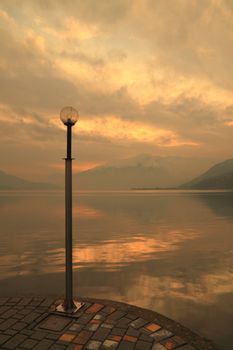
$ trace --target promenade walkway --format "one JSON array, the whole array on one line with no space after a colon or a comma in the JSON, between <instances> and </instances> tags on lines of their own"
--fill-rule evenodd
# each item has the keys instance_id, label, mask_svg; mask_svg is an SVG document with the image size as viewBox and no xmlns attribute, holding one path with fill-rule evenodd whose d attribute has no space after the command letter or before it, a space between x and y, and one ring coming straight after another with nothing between
<instances>
[{"instance_id":1,"label":"promenade walkway","mask_svg":"<svg viewBox=\"0 0 233 350\"><path fill-rule=\"evenodd\" d=\"M85 304L73 317L68 317L55 312L55 307L62 301L47 298L33 297L26 297L20 298L0 298L0 350L12 349L17 350L23 349L44 350L105 350L113 350L117 349L122 350L167 350L171 349L188 350L212 350L216 349L211 342L205 340L181 325L155 312L126 304L105 300L100 300L79 298L79 301L83 301Z\"/></svg>"}]
</instances>

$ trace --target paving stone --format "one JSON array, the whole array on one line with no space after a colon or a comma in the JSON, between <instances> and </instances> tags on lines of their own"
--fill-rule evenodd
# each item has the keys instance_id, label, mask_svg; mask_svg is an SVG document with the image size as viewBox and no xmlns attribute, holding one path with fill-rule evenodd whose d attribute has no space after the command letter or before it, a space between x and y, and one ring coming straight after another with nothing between
<instances>
[{"instance_id":1,"label":"paving stone","mask_svg":"<svg viewBox=\"0 0 233 350\"><path fill-rule=\"evenodd\" d=\"M109 334L111 330L107 328L100 327L94 334L92 338L92 339L100 341L104 341Z\"/></svg>"},{"instance_id":2,"label":"paving stone","mask_svg":"<svg viewBox=\"0 0 233 350\"><path fill-rule=\"evenodd\" d=\"M11 327L17 322L18 322L18 320L11 318L7 320L0 323L0 331L4 331Z\"/></svg>"},{"instance_id":3,"label":"paving stone","mask_svg":"<svg viewBox=\"0 0 233 350\"><path fill-rule=\"evenodd\" d=\"M10 310L10 307L8 306L0 306L0 313L1 315L5 313L6 311Z\"/></svg>"},{"instance_id":4,"label":"paving stone","mask_svg":"<svg viewBox=\"0 0 233 350\"><path fill-rule=\"evenodd\" d=\"M105 306L101 311L104 313L109 315L110 314L114 312L115 311L117 310L113 307L109 306Z\"/></svg>"},{"instance_id":5,"label":"paving stone","mask_svg":"<svg viewBox=\"0 0 233 350\"><path fill-rule=\"evenodd\" d=\"M161 329L161 326L157 324L153 323L151 323L149 324L144 327L147 331L151 332L155 332L160 329Z\"/></svg>"},{"instance_id":6,"label":"paving stone","mask_svg":"<svg viewBox=\"0 0 233 350\"><path fill-rule=\"evenodd\" d=\"M11 299L3 299L2 304L0 301L0 350L65 350L102 350L106 349L133 350L196 350L190 345L186 345L185 340L160 326L154 315L154 322L147 318L147 313L141 310L137 313L137 308L118 304L120 307L113 307L102 302L85 302L84 307L71 317L48 311L54 309L55 304L51 298L13 298ZM205 341L199 343L204 350Z\"/></svg>"},{"instance_id":7,"label":"paving stone","mask_svg":"<svg viewBox=\"0 0 233 350\"><path fill-rule=\"evenodd\" d=\"M155 340L148 334L141 333L139 338L141 339L139 340L143 340L148 342L152 342Z\"/></svg>"},{"instance_id":8,"label":"paving stone","mask_svg":"<svg viewBox=\"0 0 233 350\"><path fill-rule=\"evenodd\" d=\"M22 322L25 322L29 324L30 323L37 319L39 317L38 313L34 312L32 312L26 316L22 319Z\"/></svg>"},{"instance_id":9,"label":"paving stone","mask_svg":"<svg viewBox=\"0 0 233 350\"><path fill-rule=\"evenodd\" d=\"M152 346L152 344L141 340L138 340L135 347L135 350L150 350Z\"/></svg>"},{"instance_id":10,"label":"paving stone","mask_svg":"<svg viewBox=\"0 0 233 350\"><path fill-rule=\"evenodd\" d=\"M42 313L44 313L48 311L48 307L44 307L40 305L40 306L35 309L35 312Z\"/></svg>"},{"instance_id":11,"label":"paving stone","mask_svg":"<svg viewBox=\"0 0 233 350\"><path fill-rule=\"evenodd\" d=\"M33 349L34 350L47 350L53 343L53 341L46 339L44 339L36 345Z\"/></svg>"},{"instance_id":12,"label":"paving stone","mask_svg":"<svg viewBox=\"0 0 233 350\"><path fill-rule=\"evenodd\" d=\"M138 329L138 328L142 327L148 323L149 322L142 318L137 318L137 319L130 323L130 325L134 328Z\"/></svg>"},{"instance_id":13,"label":"paving stone","mask_svg":"<svg viewBox=\"0 0 233 350\"><path fill-rule=\"evenodd\" d=\"M111 340L115 341L116 342L120 342L122 340L122 336L114 335L108 335L108 339Z\"/></svg>"},{"instance_id":14,"label":"paving stone","mask_svg":"<svg viewBox=\"0 0 233 350\"><path fill-rule=\"evenodd\" d=\"M8 329L4 331L4 334L11 335L11 336L16 334L19 332L17 331L12 329Z\"/></svg>"},{"instance_id":15,"label":"paving stone","mask_svg":"<svg viewBox=\"0 0 233 350\"><path fill-rule=\"evenodd\" d=\"M17 312L20 314L24 315L25 316L31 313L31 309L23 308L25 309L23 309Z\"/></svg>"},{"instance_id":16,"label":"paving stone","mask_svg":"<svg viewBox=\"0 0 233 350\"><path fill-rule=\"evenodd\" d=\"M13 309L18 310L22 310L24 307L21 305L18 304L14 306Z\"/></svg>"},{"instance_id":17,"label":"paving stone","mask_svg":"<svg viewBox=\"0 0 233 350\"><path fill-rule=\"evenodd\" d=\"M160 329L162 330L158 330L157 332L151 334L150 336L156 340L158 342L164 339L171 337L173 334L169 331L164 329Z\"/></svg>"},{"instance_id":18,"label":"paving stone","mask_svg":"<svg viewBox=\"0 0 233 350\"><path fill-rule=\"evenodd\" d=\"M0 299L0 305L1 305L5 304L8 300L10 298L6 298L2 297Z\"/></svg>"},{"instance_id":19,"label":"paving stone","mask_svg":"<svg viewBox=\"0 0 233 350\"><path fill-rule=\"evenodd\" d=\"M27 323L22 322L19 322L15 323L12 327L12 329L19 331L25 328L26 326L27 328Z\"/></svg>"},{"instance_id":20,"label":"paving stone","mask_svg":"<svg viewBox=\"0 0 233 350\"><path fill-rule=\"evenodd\" d=\"M15 319L20 320L25 316L23 315L18 313L17 312L14 316Z\"/></svg>"},{"instance_id":21,"label":"paving stone","mask_svg":"<svg viewBox=\"0 0 233 350\"><path fill-rule=\"evenodd\" d=\"M50 315L47 313L42 313L44 314L40 314L38 318L36 319L36 323L40 323L42 321L47 317Z\"/></svg>"},{"instance_id":22,"label":"paving stone","mask_svg":"<svg viewBox=\"0 0 233 350\"><path fill-rule=\"evenodd\" d=\"M17 303L22 299L18 297L12 297L11 299L10 297L10 302L15 303Z\"/></svg>"},{"instance_id":23,"label":"paving stone","mask_svg":"<svg viewBox=\"0 0 233 350\"><path fill-rule=\"evenodd\" d=\"M126 330L121 328L114 327L111 331L111 334L123 336L126 332Z\"/></svg>"},{"instance_id":24,"label":"paving stone","mask_svg":"<svg viewBox=\"0 0 233 350\"><path fill-rule=\"evenodd\" d=\"M52 305L53 303L53 299L49 298L46 298L41 304L40 306L43 306L48 307Z\"/></svg>"},{"instance_id":25,"label":"paving stone","mask_svg":"<svg viewBox=\"0 0 233 350\"><path fill-rule=\"evenodd\" d=\"M98 320L103 320L106 318L101 314L96 314L93 319Z\"/></svg>"},{"instance_id":26,"label":"paving stone","mask_svg":"<svg viewBox=\"0 0 233 350\"><path fill-rule=\"evenodd\" d=\"M113 312L113 313L108 316L108 320L114 320L114 321L118 320L124 316L126 315L126 313L120 310L117 310Z\"/></svg>"},{"instance_id":27,"label":"paving stone","mask_svg":"<svg viewBox=\"0 0 233 350\"><path fill-rule=\"evenodd\" d=\"M165 348L171 350L177 348L177 344L169 338L169 339L161 341L161 344L165 346Z\"/></svg>"},{"instance_id":28,"label":"paving stone","mask_svg":"<svg viewBox=\"0 0 233 350\"><path fill-rule=\"evenodd\" d=\"M75 334L67 333L65 333L61 335L59 339L59 341L68 342L68 343L72 341L75 337Z\"/></svg>"},{"instance_id":29,"label":"paving stone","mask_svg":"<svg viewBox=\"0 0 233 350\"><path fill-rule=\"evenodd\" d=\"M100 324L90 324L90 323L86 325L85 329L90 331L94 332L99 328Z\"/></svg>"},{"instance_id":30,"label":"paving stone","mask_svg":"<svg viewBox=\"0 0 233 350\"><path fill-rule=\"evenodd\" d=\"M73 331L77 332L81 330L82 328L83 330L84 325L76 323L75 323L73 324L69 327L70 332L71 331Z\"/></svg>"},{"instance_id":31,"label":"paving stone","mask_svg":"<svg viewBox=\"0 0 233 350\"><path fill-rule=\"evenodd\" d=\"M93 317L93 314L85 314L81 316L78 320L78 321L80 324L84 324L84 325L88 323Z\"/></svg>"},{"instance_id":32,"label":"paving stone","mask_svg":"<svg viewBox=\"0 0 233 350\"><path fill-rule=\"evenodd\" d=\"M66 348L66 346L59 344L54 344L48 349L53 350L65 350Z\"/></svg>"},{"instance_id":33,"label":"paving stone","mask_svg":"<svg viewBox=\"0 0 233 350\"><path fill-rule=\"evenodd\" d=\"M164 346L158 343L155 343L152 347L152 349L150 350L167 350Z\"/></svg>"},{"instance_id":34,"label":"paving stone","mask_svg":"<svg viewBox=\"0 0 233 350\"><path fill-rule=\"evenodd\" d=\"M29 304L29 305L25 307L27 309L32 311L36 309L36 307Z\"/></svg>"},{"instance_id":35,"label":"paving stone","mask_svg":"<svg viewBox=\"0 0 233 350\"><path fill-rule=\"evenodd\" d=\"M30 337L33 339L37 340L41 340L45 338L47 335L47 333L42 331L36 331L32 333Z\"/></svg>"},{"instance_id":36,"label":"paving stone","mask_svg":"<svg viewBox=\"0 0 233 350\"><path fill-rule=\"evenodd\" d=\"M26 339L21 345L20 343L20 347L24 349L32 349L38 342L36 340L30 339Z\"/></svg>"},{"instance_id":37,"label":"paving stone","mask_svg":"<svg viewBox=\"0 0 233 350\"><path fill-rule=\"evenodd\" d=\"M26 306L27 305L31 302L32 298L22 298L20 302L19 301L18 305Z\"/></svg>"},{"instance_id":38,"label":"paving stone","mask_svg":"<svg viewBox=\"0 0 233 350\"><path fill-rule=\"evenodd\" d=\"M81 345L77 344L69 344L67 348L65 349L68 350L81 350L85 348Z\"/></svg>"},{"instance_id":39,"label":"paving stone","mask_svg":"<svg viewBox=\"0 0 233 350\"><path fill-rule=\"evenodd\" d=\"M49 315L47 318L38 325L38 328L45 329L51 331L57 331L57 332L61 331L70 324L71 324L72 321L73 320L67 317L54 315Z\"/></svg>"},{"instance_id":40,"label":"paving stone","mask_svg":"<svg viewBox=\"0 0 233 350\"><path fill-rule=\"evenodd\" d=\"M0 335L0 345L4 344L10 337L9 335L1 334Z\"/></svg>"},{"instance_id":41,"label":"paving stone","mask_svg":"<svg viewBox=\"0 0 233 350\"><path fill-rule=\"evenodd\" d=\"M104 323L100 325L102 326L100 327L111 329L113 328L113 325L112 324Z\"/></svg>"},{"instance_id":42,"label":"paving stone","mask_svg":"<svg viewBox=\"0 0 233 350\"><path fill-rule=\"evenodd\" d=\"M29 305L32 306L38 306L42 303L43 299L37 299L39 300L36 299L34 300L32 300Z\"/></svg>"},{"instance_id":43,"label":"paving stone","mask_svg":"<svg viewBox=\"0 0 233 350\"><path fill-rule=\"evenodd\" d=\"M37 327L37 323L35 322L30 323L27 327L27 329L33 330L35 327L36 325Z\"/></svg>"},{"instance_id":44,"label":"paving stone","mask_svg":"<svg viewBox=\"0 0 233 350\"><path fill-rule=\"evenodd\" d=\"M117 349L122 350L133 350L135 345L134 343L126 341L123 340L119 345L119 348ZM140 350L142 350L141 348Z\"/></svg>"},{"instance_id":45,"label":"paving stone","mask_svg":"<svg viewBox=\"0 0 233 350\"><path fill-rule=\"evenodd\" d=\"M137 337L129 336L130 335L125 335L123 338L123 340L128 341L134 343L137 341Z\"/></svg>"},{"instance_id":46,"label":"paving stone","mask_svg":"<svg viewBox=\"0 0 233 350\"><path fill-rule=\"evenodd\" d=\"M185 345L187 342L185 340L178 336L175 336L170 339L174 341L175 341L178 346Z\"/></svg>"},{"instance_id":47,"label":"paving stone","mask_svg":"<svg viewBox=\"0 0 233 350\"><path fill-rule=\"evenodd\" d=\"M111 340L108 340L108 339L104 341L101 347L101 350L112 350L116 349L119 343L115 341Z\"/></svg>"},{"instance_id":48,"label":"paving stone","mask_svg":"<svg viewBox=\"0 0 233 350\"><path fill-rule=\"evenodd\" d=\"M81 345L85 344L91 337L93 333L88 331L82 330L74 340L73 342Z\"/></svg>"},{"instance_id":49,"label":"paving stone","mask_svg":"<svg viewBox=\"0 0 233 350\"><path fill-rule=\"evenodd\" d=\"M140 333L138 329L135 329L131 327L129 327L126 333L127 334L132 336L139 337Z\"/></svg>"},{"instance_id":50,"label":"paving stone","mask_svg":"<svg viewBox=\"0 0 233 350\"><path fill-rule=\"evenodd\" d=\"M1 317L1 318L6 319L11 318L9 317L15 316L13 315L17 312L15 310L11 309L9 309L9 310L2 314Z\"/></svg>"},{"instance_id":51,"label":"paving stone","mask_svg":"<svg viewBox=\"0 0 233 350\"><path fill-rule=\"evenodd\" d=\"M132 320L134 320L138 318L139 317L131 313L127 313L126 316L128 318Z\"/></svg>"},{"instance_id":52,"label":"paving stone","mask_svg":"<svg viewBox=\"0 0 233 350\"><path fill-rule=\"evenodd\" d=\"M32 330L24 329L19 333L30 336L32 333L33 335L33 331Z\"/></svg>"},{"instance_id":53,"label":"paving stone","mask_svg":"<svg viewBox=\"0 0 233 350\"><path fill-rule=\"evenodd\" d=\"M91 324L96 324L100 325L101 324L101 320L93 319L88 323Z\"/></svg>"},{"instance_id":54,"label":"paving stone","mask_svg":"<svg viewBox=\"0 0 233 350\"><path fill-rule=\"evenodd\" d=\"M113 320L106 318L108 319L105 319L104 323L111 324L111 325L115 325L116 322Z\"/></svg>"},{"instance_id":55,"label":"paving stone","mask_svg":"<svg viewBox=\"0 0 233 350\"><path fill-rule=\"evenodd\" d=\"M89 307L85 312L86 313L96 313L105 307L104 306L104 305L96 303L95 303Z\"/></svg>"},{"instance_id":56,"label":"paving stone","mask_svg":"<svg viewBox=\"0 0 233 350\"><path fill-rule=\"evenodd\" d=\"M27 337L25 335L19 334L17 334L10 339L4 344L4 347L8 349L13 349L23 342Z\"/></svg>"},{"instance_id":57,"label":"paving stone","mask_svg":"<svg viewBox=\"0 0 233 350\"><path fill-rule=\"evenodd\" d=\"M127 329L130 322L131 324L132 320L125 317L124 317L120 319L119 319L117 323L117 325L119 328L127 326L126 327Z\"/></svg>"},{"instance_id":58,"label":"paving stone","mask_svg":"<svg viewBox=\"0 0 233 350\"><path fill-rule=\"evenodd\" d=\"M55 340L57 340L60 336L60 334L59 334L50 333L46 335L46 339Z\"/></svg>"},{"instance_id":59,"label":"paving stone","mask_svg":"<svg viewBox=\"0 0 233 350\"><path fill-rule=\"evenodd\" d=\"M98 350L100 348L101 344L101 343L100 341L90 340L85 347L85 350Z\"/></svg>"},{"instance_id":60,"label":"paving stone","mask_svg":"<svg viewBox=\"0 0 233 350\"><path fill-rule=\"evenodd\" d=\"M42 297L33 297L30 303L30 305L34 303L36 303L41 304L44 300L46 298Z\"/></svg>"}]
</instances>

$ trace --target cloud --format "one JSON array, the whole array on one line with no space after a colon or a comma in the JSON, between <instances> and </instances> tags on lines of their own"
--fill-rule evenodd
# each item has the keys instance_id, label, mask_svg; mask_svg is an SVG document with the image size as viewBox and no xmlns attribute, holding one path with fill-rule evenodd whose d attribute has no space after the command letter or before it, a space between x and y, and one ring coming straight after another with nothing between
<instances>
[{"instance_id":1,"label":"cloud","mask_svg":"<svg viewBox=\"0 0 233 350\"><path fill-rule=\"evenodd\" d=\"M93 136L100 139L102 138L113 142L128 143L135 142L152 144L155 143L160 146L165 147L175 147L185 145L195 146L196 144L191 141L179 139L179 136L171 130L159 128L153 125L148 124L144 122L134 121L130 121L124 120L115 116L110 116L108 117L103 117L96 119L85 119L76 130L78 135L90 137Z\"/></svg>"},{"instance_id":2,"label":"cloud","mask_svg":"<svg viewBox=\"0 0 233 350\"><path fill-rule=\"evenodd\" d=\"M97 149L102 151L106 141L114 153L121 143L122 149L118 153L118 157L124 156L125 150L131 153L130 146L134 144L134 152L151 152L151 145L157 144L153 151L168 154L173 147L177 155L185 152L206 156L226 157L230 154L229 141L232 137L232 120L233 78L232 19L233 9L230 2L226 0L183 1L177 0L170 2L146 0L112 0L97 2L93 0L64 2L60 0L36 1L10 1L2 0L0 8L1 31L0 83L1 89L0 104L7 108L16 125L20 125L20 133L4 135L5 139L15 138L35 145L35 139L49 139L49 134L58 135L59 129L53 131L52 124L47 120L54 120L63 106L72 105L78 108L81 116L79 131L82 144L89 147L88 153L95 158L86 161L101 163L102 154L97 155ZM106 124L100 130L98 124ZM1 118L6 118L3 109ZM40 115L40 122L34 117Z\"/></svg>"}]
</instances>

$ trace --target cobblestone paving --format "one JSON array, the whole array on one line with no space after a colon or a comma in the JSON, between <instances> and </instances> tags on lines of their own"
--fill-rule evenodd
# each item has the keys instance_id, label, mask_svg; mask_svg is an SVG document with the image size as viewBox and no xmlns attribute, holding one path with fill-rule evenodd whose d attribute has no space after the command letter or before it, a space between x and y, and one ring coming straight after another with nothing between
<instances>
[{"instance_id":1,"label":"cobblestone paving","mask_svg":"<svg viewBox=\"0 0 233 350\"><path fill-rule=\"evenodd\" d=\"M211 343L203 339L177 323L149 310L139 308L126 304L108 301L89 299L82 299L84 305L75 315L71 316L64 315L56 312L55 307L62 301L46 298L32 297L24 298L0 298L0 350L24 350L28 349L39 350L85 350L165 350L173 349L186 350L212 350L216 349Z\"/></svg>"}]
</instances>

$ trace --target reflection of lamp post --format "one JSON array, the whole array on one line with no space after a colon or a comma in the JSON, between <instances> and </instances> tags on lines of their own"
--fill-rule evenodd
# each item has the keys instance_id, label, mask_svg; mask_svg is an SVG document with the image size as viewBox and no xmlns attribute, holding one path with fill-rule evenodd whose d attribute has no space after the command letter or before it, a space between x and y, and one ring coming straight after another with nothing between
<instances>
[{"instance_id":1,"label":"reflection of lamp post","mask_svg":"<svg viewBox=\"0 0 233 350\"><path fill-rule=\"evenodd\" d=\"M67 155L65 159L65 226L66 236L65 240L66 244L66 292L65 299L63 304L59 305L56 310L60 312L65 312L74 313L84 304L73 301L73 287L72 264L72 158L71 154L72 136L72 126L77 122L78 118L78 112L72 107L66 107L61 110L60 115L61 120L67 127Z\"/></svg>"}]
</instances>

